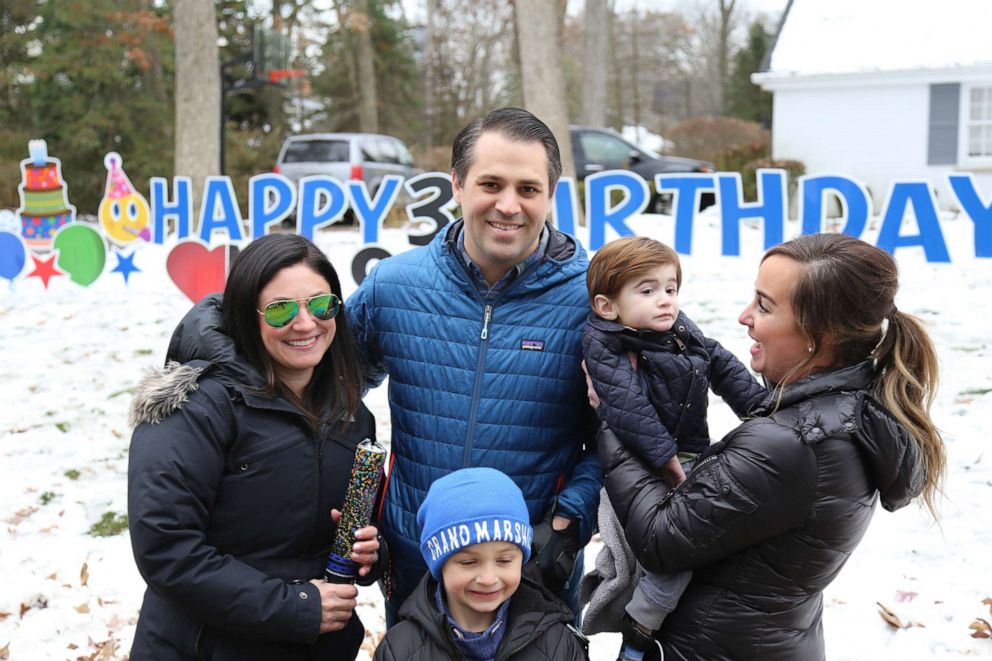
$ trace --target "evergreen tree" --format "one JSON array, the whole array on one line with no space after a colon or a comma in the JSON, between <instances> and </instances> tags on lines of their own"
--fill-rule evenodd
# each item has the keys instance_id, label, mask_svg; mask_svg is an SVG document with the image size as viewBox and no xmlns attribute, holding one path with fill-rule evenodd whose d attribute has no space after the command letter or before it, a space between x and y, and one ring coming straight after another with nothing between
<instances>
[{"instance_id":1,"label":"evergreen tree","mask_svg":"<svg viewBox=\"0 0 992 661\"><path fill-rule=\"evenodd\" d=\"M27 141L33 137L31 130L32 122L30 107L29 88L31 58L29 54L29 45L34 36L30 27L36 15L35 8L25 3L0 2L0 60L3 64L0 68L0 208L16 208L18 204L17 186L20 181L19 161L27 157Z\"/></svg>"},{"instance_id":2,"label":"evergreen tree","mask_svg":"<svg viewBox=\"0 0 992 661\"><path fill-rule=\"evenodd\" d=\"M33 4L34 15L14 32L23 31L23 40L3 38L0 45L11 79L3 81L1 140L5 159L15 152L14 163L28 156L26 138L46 138L50 154L63 160L63 176L69 182L71 201L81 213L95 213L104 192L106 174L102 159L109 150L122 154L125 168L135 185L147 195L147 177L172 172L172 55L169 7L149 0L90 0L82 12L75 3L47 2ZM4 8L0 18L4 23L24 20L13 10ZM11 57L16 68L9 66L6 57Z\"/></svg>"},{"instance_id":3,"label":"evergreen tree","mask_svg":"<svg viewBox=\"0 0 992 661\"><path fill-rule=\"evenodd\" d=\"M421 76L416 66L411 30L396 0L368 0L377 83L379 132L396 136L410 143L415 142L423 128ZM351 71L348 62L358 56L346 32L337 25L329 32L322 51L322 70L313 79L313 94L322 102L323 110L314 119L313 130L341 131L360 131L357 81Z\"/></svg>"},{"instance_id":4,"label":"evergreen tree","mask_svg":"<svg viewBox=\"0 0 992 661\"><path fill-rule=\"evenodd\" d=\"M731 116L759 123L770 129L772 117L772 95L751 82L750 78L751 74L759 71L769 45L769 37L760 21L756 21L751 24L746 45L737 52L734 58L733 74L729 86L728 110Z\"/></svg>"}]
</instances>

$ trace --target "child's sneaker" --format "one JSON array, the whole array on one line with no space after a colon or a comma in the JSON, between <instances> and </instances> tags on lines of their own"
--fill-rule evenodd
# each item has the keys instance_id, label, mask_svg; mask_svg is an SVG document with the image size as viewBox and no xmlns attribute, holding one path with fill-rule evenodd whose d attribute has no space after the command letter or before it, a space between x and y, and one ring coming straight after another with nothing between
<instances>
[{"instance_id":1,"label":"child's sneaker","mask_svg":"<svg viewBox=\"0 0 992 661\"><path fill-rule=\"evenodd\" d=\"M662 661L662 652L660 644L654 637L653 633L649 632L625 613L623 619L622 635L623 640L617 661Z\"/></svg>"}]
</instances>

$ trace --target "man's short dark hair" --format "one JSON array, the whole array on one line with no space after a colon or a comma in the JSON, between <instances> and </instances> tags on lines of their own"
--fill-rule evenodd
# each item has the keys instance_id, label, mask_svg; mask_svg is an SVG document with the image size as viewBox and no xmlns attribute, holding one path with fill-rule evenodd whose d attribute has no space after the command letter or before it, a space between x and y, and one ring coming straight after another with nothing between
<instances>
[{"instance_id":1,"label":"man's short dark hair","mask_svg":"<svg viewBox=\"0 0 992 661\"><path fill-rule=\"evenodd\" d=\"M462 129L455 138L452 148L451 168L457 175L459 182L463 184L474 159L474 149L479 138L483 133L494 132L511 141L526 142L540 142L545 149L547 170L550 186L549 192L553 190L562 172L561 156L558 144L553 133L547 125L527 110L515 107L505 107L493 111L483 118L474 120Z\"/></svg>"}]
</instances>

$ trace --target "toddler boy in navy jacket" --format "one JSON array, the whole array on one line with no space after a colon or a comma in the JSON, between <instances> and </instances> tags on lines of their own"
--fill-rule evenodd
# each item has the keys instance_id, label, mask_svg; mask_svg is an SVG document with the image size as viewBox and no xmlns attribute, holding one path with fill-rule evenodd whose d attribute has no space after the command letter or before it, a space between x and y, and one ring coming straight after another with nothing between
<instances>
[{"instance_id":1,"label":"toddler boy in navy jacket","mask_svg":"<svg viewBox=\"0 0 992 661\"><path fill-rule=\"evenodd\" d=\"M710 444L706 415L709 389L722 397L741 418L764 398L766 391L735 356L712 339L706 338L679 309L678 293L683 279L677 252L657 241L643 237L630 237L613 241L596 252L587 274L587 284L592 310L582 339L586 367L600 401L598 415L633 453L669 479L673 486L682 481L698 455ZM633 590L621 628L625 638L619 659L640 660L648 650L654 649L653 635L676 603L689 581L689 572L672 575L645 574ZM604 493L601 497L601 516L616 518ZM600 531L619 528L601 519ZM593 632L596 622L587 622L587 632ZM594 611L595 591L589 608Z\"/></svg>"},{"instance_id":2,"label":"toddler boy in navy jacket","mask_svg":"<svg viewBox=\"0 0 992 661\"><path fill-rule=\"evenodd\" d=\"M421 551L430 571L400 609L401 622L388 630L373 658L382 660L449 659L490 660L587 659L585 640L570 624L575 616L551 591L521 576L522 565L530 558L533 533L522 492L510 478L496 469L479 467L458 470L434 481L417 513Z\"/></svg>"}]
</instances>

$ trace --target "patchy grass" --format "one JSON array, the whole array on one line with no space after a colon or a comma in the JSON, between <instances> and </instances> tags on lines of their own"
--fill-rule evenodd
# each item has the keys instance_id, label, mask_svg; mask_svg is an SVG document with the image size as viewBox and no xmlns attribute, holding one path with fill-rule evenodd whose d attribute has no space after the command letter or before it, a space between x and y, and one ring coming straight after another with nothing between
<instances>
[{"instance_id":1,"label":"patchy grass","mask_svg":"<svg viewBox=\"0 0 992 661\"><path fill-rule=\"evenodd\" d=\"M68 433L71 427L69 423L64 421L60 422L56 422L55 425L57 429L63 433Z\"/></svg>"},{"instance_id":2,"label":"patchy grass","mask_svg":"<svg viewBox=\"0 0 992 661\"><path fill-rule=\"evenodd\" d=\"M960 392L959 395L964 396L979 396L987 394L992 392L992 387L986 387L982 388L972 388L966 389Z\"/></svg>"},{"instance_id":3,"label":"patchy grass","mask_svg":"<svg viewBox=\"0 0 992 661\"><path fill-rule=\"evenodd\" d=\"M119 515L113 512L105 512L102 516L100 521L92 525L89 531L90 535L98 537L105 537L117 535L128 528L128 519L127 515Z\"/></svg>"},{"instance_id":4,"label":"patchy grass","mask_svg":"<svg viewBox=\"0 0 992 661\"><path fill-rule=\"evenodd\" d=\"M112 393L108 396L108 399L113 399L119 396L127 394L134 394L134 387L129 387L124 389L116 391Z\"/></svg>"},{"instance_id":5,"label":"patchy grass","mask_svg":"<svg viewBox=\"0 0 992 661\"><path fill-rule=\"evenodd\" d=\"M51 491L46 491L41 494L39 499L42 504L47 505L59 495Z\"/></svg>"},{"instance_id":6,"label":"patchy grass","mask_svg":"<svg viewBox=\"0 0 992 661\"><path fill-rule=\"evenodd\" d=\"M64 472L65 477L73 481L77 480L80 476L80 472L75 469L69 469Z\"/></svg>"},{"instance_id":7,"label":"patchy grass","mask_svg":"<svg viewBox=\"0 0 992 661\"><path fill-rule=\"evenodd\" d=\"M152 355L155 351L151 349L138 349L134 351L135 356L139 356Z\"/></svg>"}]
</instances>

